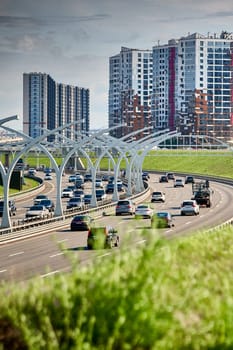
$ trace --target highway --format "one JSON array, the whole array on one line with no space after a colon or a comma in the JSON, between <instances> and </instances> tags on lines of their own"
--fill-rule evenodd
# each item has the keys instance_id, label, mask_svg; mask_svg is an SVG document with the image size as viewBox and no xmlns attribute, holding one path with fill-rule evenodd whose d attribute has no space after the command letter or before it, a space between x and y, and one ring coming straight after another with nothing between
<instances>
[{"instance_id":1,"label":"highway","mask_svg":"<svg viewBox=\"0 0 233 350\"><path fill-rule=\"evenodd\" d=\"M148 232L151 232L150 223L150 219L143 219L137 220L133 217L127 216L114 216L114 208L112 214L113 215L103 216L96 220L101 225L111 225L117 228L120 238L120 247L112 250L91 251L86 249L87 231L81 231L71 232L69 226L65 226L45 234L35 237L17 241L0 246L0 281L26 281L36 276L46 278L56 273L70 271L71 264L68 256L78 257L80 266L87 264L95 258L105 259L107 255L116 252L120 252L121 246L125 245L129 246L137 244L143 244L147 238ZM165 203L152 203L151 205L155 211L163 209L168 210L173 214L175 226L171 228L157 231L163 236L169 238L174 238L182 235L186 235L201 229L213 227L230 219L232 215L231 205L233 197L233 187L226 185L211 182L210 186L213 191L212 204L211 208L201 208L199 216L180 216L180 204L185 199L190 199L192 195L191 184L187 184L184 188L173 188L173 180L168 183L158 183L159 175L151 175L150 184L152 190L163 190L166 195L166 199ZM55 190L53 183L47 182L45 191L53 196ZM20 202L22 208L17 215L21 215L21 211L32 198ZM151 201L149 196L147 201Z\"/></svg>"}]
</instances>

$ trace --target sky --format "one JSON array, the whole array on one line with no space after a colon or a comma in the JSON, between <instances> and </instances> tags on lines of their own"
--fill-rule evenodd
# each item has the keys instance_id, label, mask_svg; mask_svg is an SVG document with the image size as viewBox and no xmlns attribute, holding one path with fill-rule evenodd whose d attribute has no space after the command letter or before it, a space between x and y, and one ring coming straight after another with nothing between
<instances>
[{"instance_id":1,"label":"sky","mask_svg":"<svg viewBox=\"0 0 233 350\"><path fill-rule=\"evenodd\" d=\"M143 49L149 49L158 44L164 45L171 39L176 39L197 32L204 35L217 33L219 35L224 30L233 32L233 4L232 0L124 0L0 0L0 119L17 114L20 119L6 125L22 131L23 115L23 73L40 72L48 74L57 82L86 88L90 90L90 129L108 128L109 57L119 53L122 46L130 48Z\"/></svg>"}]
</instances>

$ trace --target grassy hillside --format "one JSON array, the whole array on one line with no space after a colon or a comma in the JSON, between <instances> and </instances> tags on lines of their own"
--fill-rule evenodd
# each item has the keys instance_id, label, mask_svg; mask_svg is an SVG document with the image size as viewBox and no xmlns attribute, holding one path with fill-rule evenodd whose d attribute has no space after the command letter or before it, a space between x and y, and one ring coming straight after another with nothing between
<instances>
[{"instance_id":1,"label":"grassy hillside","mask_svg":"<svg viewBox=\"0 0 233 350\"><path fill-rule=\"evenodd\" d=\"M148 170L152 169L157 170L170 170L180 172L178 171L196 174L206 174L233 178L233 153L229 152L215 152L193 151L189 152L185 151L174 152L168 151L158 151L156 152L150 152L145 159L143 164L143 168Z\"/></svg>"}]
</instances>

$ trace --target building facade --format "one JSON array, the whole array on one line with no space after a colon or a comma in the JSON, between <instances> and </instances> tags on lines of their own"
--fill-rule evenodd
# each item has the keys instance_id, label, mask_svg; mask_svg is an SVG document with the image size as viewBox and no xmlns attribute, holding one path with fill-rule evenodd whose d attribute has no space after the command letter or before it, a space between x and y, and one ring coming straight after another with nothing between
<instances>
[{"instance_id":1,"label":"building facade","mask_svg":"<svg viewBox=\"0 0 233 350\"><path fill-rule=\"evenodd\" d=\"M120 53L114 56L110 57L109 62L109 128L120 125L122 126L110 132L111 135L118 138L122 137L136 130L148 127L148 131L146 130L140 134L135 135L135 138L142 138L147 134L152 132L151 98L153 85L152 66L152 50L141 50L122 47Z\"/></svg>"},{"instance_id":2,"label":"building facade","mask_svg":"<svg viewBox=\"0 0 233 350\"><path fill-rule=\"evenodd\" d=\"M153 83L152 106L153 124L156 131L157 131L169 128L172 131L176 128L175 121L176 110L178 109L178 40L170 40L167 45L153 47Z\"/></svg>"},{"instance_id":3,"label":"building facade","mask_svg":"<svg viewBox=\"0 0 233 350\"><path fill-rule=\"evenodd\" d=\"M167 127L171 129L176 128L184 134L195 134L203 136L207 136L220 139L225 142L232 141L233 137L233 35L223 31L219 36L215 34L206 36L196 33L183 37L175 41L169 41L168 45L158 45L153 47L153 94L152 98L153 104L152 112L153 116L153 124L156 130Z\"/></svg>"},{"instance_id":4,"label":"building facade","mask_svg":"<svg viewBox=\"0 0 233 350\"><path fill-rule=\"evenodd\" d=\"M24 73L23 78L23 132L34 138L43 134L45 129L51 130L72 122L78 122L67 129L61 131L61 136L65 136L73 140L77 139L77 132L88 134L90 125L89 116L89 91L90 90L74 86L57 83L47 74L43 73ZM55 136L51 136L48 140L53 141Z\"/></svg>"}]
</instances>

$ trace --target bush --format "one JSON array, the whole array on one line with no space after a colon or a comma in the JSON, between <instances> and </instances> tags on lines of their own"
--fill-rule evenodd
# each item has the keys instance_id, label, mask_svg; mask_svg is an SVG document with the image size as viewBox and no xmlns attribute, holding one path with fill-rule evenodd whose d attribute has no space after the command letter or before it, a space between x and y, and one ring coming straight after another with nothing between
<instances>
[{"instance_id":1,"label":"bush","mask_svg":"<svg viewBox=\"0 0 233 350\"><path fill-rule=\"evenodd\" d=\"M233 230L230 228L212 233L202 232L189 238L166 241L160 238L154 230L141 232L148 237L145 246L139 245L129 249L125 246L103 259L96 259L91 266L81 267L75 262L72 273L57 275L48 279L35 279L23 288L18 288L13 285L1 287L0 318L0 340L3 349L66 350L78 349L87 350L103 349L107 350L178 349L233 349L233 287L231 283L233 276L232 262Z\"/></svg>"}]
</instances>

